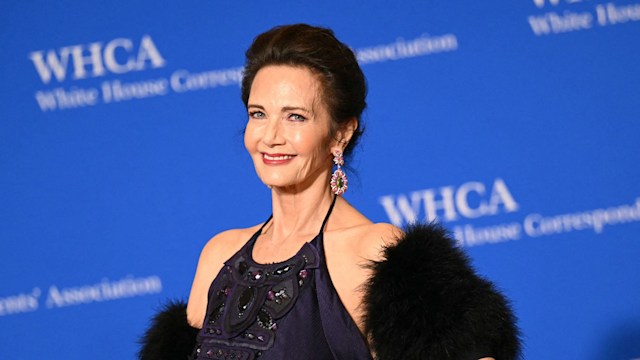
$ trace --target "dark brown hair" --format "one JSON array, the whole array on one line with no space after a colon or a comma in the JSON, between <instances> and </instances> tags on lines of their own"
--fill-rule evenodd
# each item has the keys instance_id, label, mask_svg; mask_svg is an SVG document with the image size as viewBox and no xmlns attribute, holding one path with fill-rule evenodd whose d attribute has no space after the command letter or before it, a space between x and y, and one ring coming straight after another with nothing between
<instances>
[{"instance_id":1,"label":"dark brown hair","mask_svg":"<svg viewBox=\"0 0 640 360\"><path fill-rule=\"evenodd\" d=\"M344 152L346 157L351 153L362 133L361 115L366 106L366 81L364 75L357 62L354 52L346 45L338 40L331 29L311 26L306 24L296 24L275 27L268 31L257 36L250 47L246 52L246 60L242 84L242 101L247 106L252 83L258 71L262 68L269 65L285 65L305 67L319 76L322 89L321 97L328 109L332 121L331 128L332 134L351 119L356 118L358 122L358 126Z\"/></svg>"}]
</instances>

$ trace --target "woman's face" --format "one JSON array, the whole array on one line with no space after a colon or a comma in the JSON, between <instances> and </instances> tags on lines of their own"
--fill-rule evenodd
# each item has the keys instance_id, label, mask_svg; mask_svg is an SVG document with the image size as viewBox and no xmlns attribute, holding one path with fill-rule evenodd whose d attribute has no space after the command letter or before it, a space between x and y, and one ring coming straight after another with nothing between
<instances>
[{"instance_id":1,"label":"woman's face","mask_svg":"<svg viewBox=\"0 0 640 360\"><path fill-rule=\"evenodd\" d=\"M247 106L249 115L244 138L245 146L253 160L256 171L261 180L268 186L284 189L294 189L305 188L315 183L321 182L326 185L331 167L331 147L337 145L330 135L330 120L328 112L321 98L321 85L314 74L306 68L279 65L265 67L258 71L252 84Z\"/></svg>"}]
</instances>

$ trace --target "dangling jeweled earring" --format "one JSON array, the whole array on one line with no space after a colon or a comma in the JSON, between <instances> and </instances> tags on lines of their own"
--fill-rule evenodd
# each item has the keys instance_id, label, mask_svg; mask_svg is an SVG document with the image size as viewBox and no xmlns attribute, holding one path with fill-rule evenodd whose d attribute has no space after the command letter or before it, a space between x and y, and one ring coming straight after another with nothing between
<instances>
[{"instance_id":1,"label":"dangling jeweled earring","mask_svg":"<svg viewBox=\"0 0 640 360\"><path fill-rule=\"evenodd\" d=\"M337 195L341 195L348 190L348 180L344 172L342 171L341 166L344 165L344 161L342 152L337 149L334 153L333 161L337 168L333 173L331 179L330 185L333 193Z\"/></svg>"}]
</instances>

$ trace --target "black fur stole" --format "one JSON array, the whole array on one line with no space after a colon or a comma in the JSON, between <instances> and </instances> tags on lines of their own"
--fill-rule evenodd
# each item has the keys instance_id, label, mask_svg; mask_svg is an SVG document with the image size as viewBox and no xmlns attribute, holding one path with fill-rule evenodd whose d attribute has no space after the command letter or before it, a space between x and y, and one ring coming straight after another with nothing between
<instances>
[{"instance_id":1,"label":"black fur stole","mask_svg":"<svg viewBox=\"0 0 640 360\"><path fill-rule=\"evenodd\" d=\"M186 312L186 303L182 301L168 302L154 317L149 328L140 340L141 348L138 354L139 359L144 360L184 360L188 358L194 349L196 342L196 337L199 330L190 326L187 321Z\"/></svg>"},{"instance_id":2,"label":"black fur stole","mask_svg":"<svg viewBox=\"0 0 640 360\"><path fill-rule=\"evenodd\" d=\"M371 264L374 274L368 282L364 302L366 331L378 360L406 359L435 360L476 360L483 357L493 357L498 360L519 359L520 349L519 333L507 301L490 282L477 275L471 266L468 258L442 226L435 224L410 226L396 245L384 249L385 260Z\"/></svg>"}]
</instances>

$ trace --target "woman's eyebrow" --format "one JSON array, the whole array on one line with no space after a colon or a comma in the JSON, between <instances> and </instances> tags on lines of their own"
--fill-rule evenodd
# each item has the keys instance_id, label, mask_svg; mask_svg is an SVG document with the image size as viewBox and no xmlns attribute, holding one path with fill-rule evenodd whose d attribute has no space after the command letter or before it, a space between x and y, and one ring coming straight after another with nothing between
<instances>
[{"instance_id":1,"label":"woman's eyebrow","mask_svg":"<svg viewBox=\"0 0 640 360\"><path fill-rule=\"evenodd\" d=\"M301 110L308 113L312 113L311 111L304 107L298 106L286 106L281 109L284 111L288 111Z\"/></svg>"},{"instance_id":2,"label":"woman's eyebrow","mask_svg":"<svg viewBox=\"0 0 640 360\"><path fill-rule=\"evenodd\" d=\"M313 112L305 107L301 106L286 106L282 107L281 111L301 111L299 110L309 113L313 113ZM256 104L249 104L248 103L247 108L257 108L262 110L266 110L265 109L262 105Z\"/></svg>"}]
</instances>

